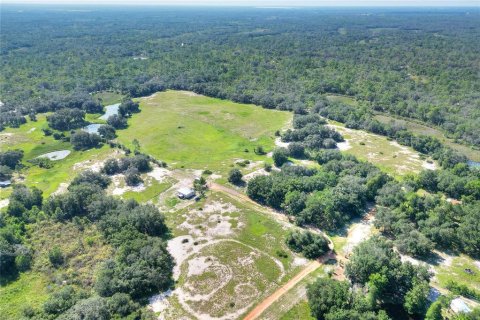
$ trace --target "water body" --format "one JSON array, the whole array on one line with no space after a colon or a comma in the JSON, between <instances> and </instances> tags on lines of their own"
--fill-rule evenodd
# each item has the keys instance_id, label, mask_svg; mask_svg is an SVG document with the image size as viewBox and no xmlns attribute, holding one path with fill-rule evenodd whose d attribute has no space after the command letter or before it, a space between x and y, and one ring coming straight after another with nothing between
<instances>
[{"instance_id":1,"label":"water body","mask_svg":"<svg viewBox=\"0 0 480 320\"><path fill-rule=\"evenodd\" d=\"M116 103L118 104L109 105L105 107L105 111L104 115L100 116L99 119L106 120L111 116L117 114L119 109L120 103Z\"/></svg>"},{"instance_id":2,"label":"water body","mask_svg":"<svg viewBox=\"0 0 480 320\"><path fill-rule=\"evenodd\" d=\"M60 160L65 158L72 152L69 150L59 150L61 151L57 151L44 154L37 157L38 158L47 158L53 161Z\"/></svg>"},{"instance_id":3,"label":"water body","mask_svg":"<svg viewBox=\"0 0 480 320\"><path fill-rule=\"evenodd\" d=\"M87 132L91 134L96 133L94 134L98 134L98 129L104 124L90 124L82 128L82 130Z\"/></svg>"},{"instance_id":4,"label":"water body","mask_svg":"<svg viewBox=\"0 0 480 320\"><path fill-rule=\"evenodd\" d=\"M109 105L105 107L105 113L101 116L98 118L103 120L107 120L110 116L118 114L120 103L116 103L118 104ZM102 124L97 124L93 123L95 124L90 124L82 128L82 130L87 132L91 134L98 134L98 130Z\"/></svg>"},{"instance_id":5,"label":"water body","mask_svg":"<svg viewBox=\"0 0 480 320\"><path fill-rule=\"evenodd\" d=\"M467 164L471 167L480 168L480 162L470 161L468 161Z\"/></svg>"}]
</instances>

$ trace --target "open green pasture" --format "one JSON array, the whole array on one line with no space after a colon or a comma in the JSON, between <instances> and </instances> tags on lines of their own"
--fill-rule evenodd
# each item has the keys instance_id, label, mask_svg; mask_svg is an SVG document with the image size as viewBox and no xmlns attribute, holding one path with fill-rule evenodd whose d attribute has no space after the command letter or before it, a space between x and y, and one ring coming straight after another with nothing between
<instances>
[{"instance_id":1,"label":"open green pasture","mask_svg":"<svg viewBox=\"0 0 480 320\"><path fill-rule=\"evenodd\" d=\"M254 154L254 148L261 146L268 152L274 148L274 132L282 128L292 117L292 113L273 110L268 110L254 105L240 104L229 101L201 96L190 92L178 91L168 91L159 93L149 97L139 99L141 112L133 116L129 121L129 128L118 132L119 136L119 141L131 147L134 139L138 139L142 151L166 162L171 166L198 169L208 169L218 171L226 171L236 159L263 160L267 157Z\"/></svg>"},{"instance_id":2,"label":"open green pasture","mask_svg":"<svg viewBox=\"0 0 480 320\"><path fill-rule=\"evenodd\" d=\"M124 97L122 94L116 92L106 91L101 91L96 93L92 95L100 101L102 105L107 106L105 105L110 105L121 102Z\"/></svg>"}]
</instances>

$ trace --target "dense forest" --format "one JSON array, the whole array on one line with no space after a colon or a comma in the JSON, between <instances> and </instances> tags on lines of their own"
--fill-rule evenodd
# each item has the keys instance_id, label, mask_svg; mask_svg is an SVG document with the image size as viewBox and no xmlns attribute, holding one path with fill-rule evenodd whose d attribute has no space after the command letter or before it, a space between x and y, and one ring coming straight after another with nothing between
<instances>
[{"instance_id":1,"label":"dense forest","mask_svg":"<svg viewBox=\"0 0 480 320\"><path fill-rule=\"evenodd\" d=\"M66 106L71 95L82 95L100 90L118 90L133 96L141 96L167 88L188 89L206 95L259 104L265 107L296 110L314 105L325 94L349 95L357 99L367 110L414 118L441 128L450 136L478 146L480 140L478 33L480 26L477 12L464 9L422 11L418 10L353 9L340 11L333 9L286 10L272 9L199 9L157 8L153 9L111 8L82 8L78 10L51 8L30 8L5 6L2 11L2 63L0 98L2 102L0 124L4 126L15 126L22 123L22 116L51 109L52 105Z\"/></svg>"}]
</instances>

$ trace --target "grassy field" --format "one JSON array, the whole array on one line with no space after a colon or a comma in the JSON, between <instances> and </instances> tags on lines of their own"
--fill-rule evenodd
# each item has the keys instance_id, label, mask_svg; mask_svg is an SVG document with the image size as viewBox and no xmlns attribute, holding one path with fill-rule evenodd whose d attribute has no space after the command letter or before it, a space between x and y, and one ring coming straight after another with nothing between
<instances>
[{"instance_id":1,"label":"grassy field","mask_svg":"<svg viewBox=\"0 0 480 320\"><path fill-rule=\"evenodd\" d=\"M35 309L39 307L48 299L48 289L47 291L48 278L41 273L30 271L32 272L22 273L17 280L6 285L0 287L0 319L20 319L22 316L23 307L30 306Z\"/></svg>"},{"instance_id":2,"label":"grassy field","mask_svg":"<svg viewBox=\"0 0 480 320\"><path fill-rule=\"evenodd\" d=\"M167 91L145 98L138 99L142 112L133 116L129 122L129 128L118 132L120 142L132 147L132 142L135 138L140 142L141 150L158 158L177 168L181 167L197 169L209 169L213 171L226 171L236 159L263 160L267 157L254 154L254 148L262 145L267 152L274 147L274 132L284 126L292 117L292 113L264 109L253 105L239 104L228 101L196 95L190 92L176 91Z\"/></svg>"},{"instance_id":3,"label":"grassy field","mask_svg":"<svg viewBox=\"0 0 480 320\"><path fill-rule=\"evenodd\" d=\"M385 114L384 114L374 116L379 121L383 123L389 123L393 121L404 126L410 131L417 134L426 135L435 137L451 148L467 156L471 160L476 161L480 161L480 150L476 150L471 147L461 144L457 143L452 139L447 138L442 131L419 123L414 121L410 121L405 119L398 119Z\"/></svg>"},{"instance_id":4,"label":"grassy field","mask_svg":"<svg viewBox=\"0 0 480 320\"><path fill-rule=\"evenodd\" d=\"M94 94L94 97L98 99L104 106L109 105L110 105L121 102L124 97L122 94L114 92L106 91L102 91Z\"/></svg>"},{"instance_id":5,"label":"grassy field","mask_svg":"<svg viewBox=\"0 0 480 320\"><path fill-rule=\"evenodd\" d=\"M453 258L449 263L441 265L435 268L438 273L436 274L436 278L440 286L445 287L448 281L454 281L461 284L465 285L476 290L480 290L480 262L478 261L475 262L473 259L465 255L461 255ZM471 274L465 272L466 268L471 270L475 273Z\"/></svg>"},{"instance_id":6,"label":"grassy field","mask_svg":"<svg viewBox=\"0 0 480 320\"><path fill-rule=\"evenodd\" d=\"M398 177L402 176L409 173L418 172L422 170L424 166L429 165L426 161L421 159L420 154L411 148L400 145L394 141L389 141L386 137L369 133L365 131L346 128L343 124L333 121L329 121L329 124L345 138L346 142L339 144L339 148L343 151L351 154L362 160L368 161L376 165L386 172Z\"/></svg>"},{"instance_id":7,"label":"grassy field","mask_svg":"<svg viewBox=\"0 0 480 320\"><path fill-rule=\"evenodd\" d=\"M326 95L327 99L333 102L340 102L349 105L354 106L358 106L358 101L353 98L348 96L338 95Z\"/></svg>"}]
</instances>

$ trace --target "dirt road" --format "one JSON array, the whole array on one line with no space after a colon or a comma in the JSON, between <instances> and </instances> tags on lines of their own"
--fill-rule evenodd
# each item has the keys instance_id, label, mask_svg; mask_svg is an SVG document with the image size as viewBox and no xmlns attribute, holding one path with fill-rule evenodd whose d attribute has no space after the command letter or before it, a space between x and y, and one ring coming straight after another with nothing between
<instances>
[{"instance_id":1,"label":"dirt road","mask_svg":"<svg viewBox=\"0 0 480 320\"><path fill-rule=\"evenodd\" d=\"M286 292L291 289L304 278L309 274L317 269L321 264L320 262L315 260L309 263L306 268L305 268L283 286L277 290L253 309L243 320L252 320L257 318L271 305Z\"/></svg>"}]
</instances>

